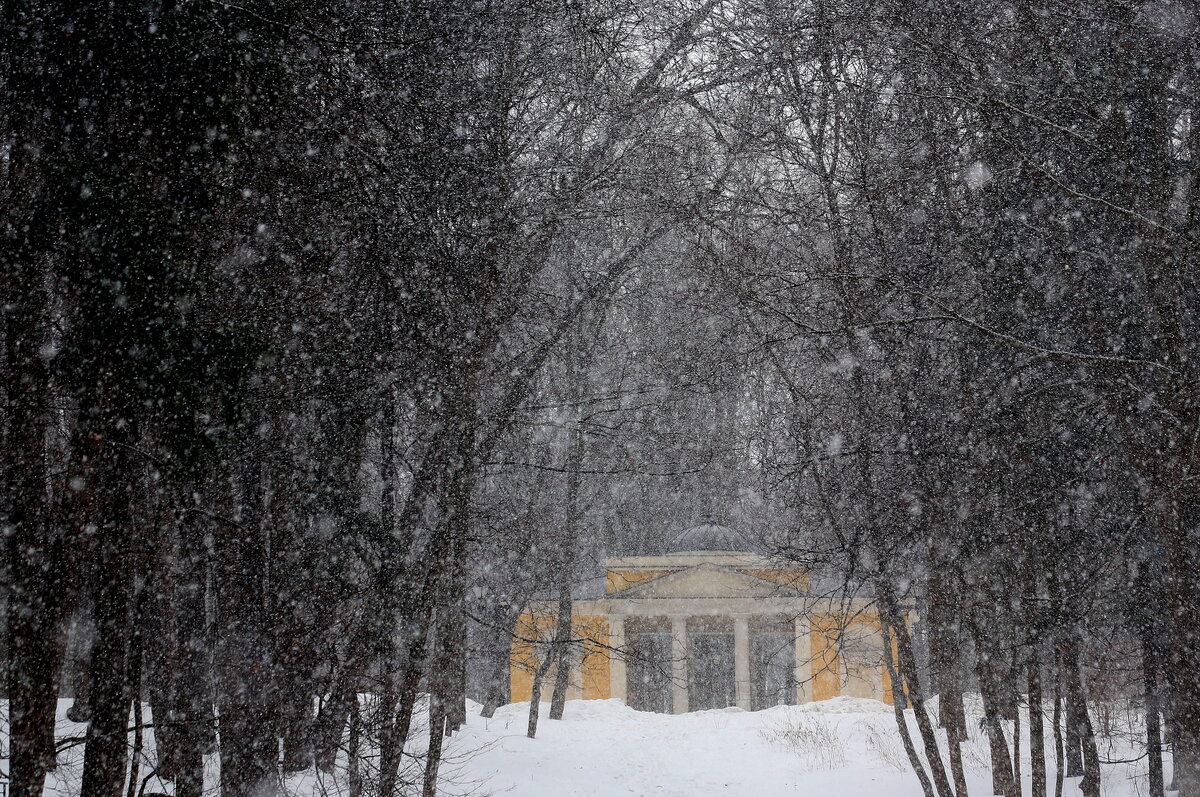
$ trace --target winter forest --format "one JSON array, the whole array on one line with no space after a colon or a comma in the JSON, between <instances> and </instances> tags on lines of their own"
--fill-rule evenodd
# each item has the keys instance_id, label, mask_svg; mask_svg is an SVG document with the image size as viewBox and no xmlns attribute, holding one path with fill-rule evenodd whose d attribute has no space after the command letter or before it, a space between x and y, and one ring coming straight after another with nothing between
<instances>
[{"instance_id":1,"label":"winter forest","mask_svg":"<svg viewBox=\"0 0 1200 797\"><path fill-rule=\"evenodd\" d=\"M0 46L0 669L0 789L13 797L198 797L672 794L758 797L760 779L793 794L953 797L1200 796L1200 6L1191 0L6 0ZM614 769L626 754L582 738L601 710L567 698L567 662L588 642L561 621L550 635L522 640L519 619L533 600L554 600L561 620L609 557L664 555L675 532L706 519L737 529L762 555L804 570L823 600L870 607L889 690L871 743L896 765L868 787L834 788L847 715L796 712L779 748L726 772L718 786L590 783L550 764L583 745ZM694 772L729 753L693 746L683 723L646 751ZM613 739L654 722L701 722L718 714L643 715L609 700ZM512 704L509 652L518 641L534 651L534 700ZM778 776L804 748L827 762ZM543 789L500 787L505 767Z\"/></svg>"}]
</instances>

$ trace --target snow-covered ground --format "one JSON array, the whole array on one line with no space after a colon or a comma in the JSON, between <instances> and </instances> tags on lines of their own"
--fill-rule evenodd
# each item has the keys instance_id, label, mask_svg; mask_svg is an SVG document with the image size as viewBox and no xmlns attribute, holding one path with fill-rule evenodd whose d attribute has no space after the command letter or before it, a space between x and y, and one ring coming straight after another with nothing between
<instances>
[{"instance_id":1,"label":"snow-covered ground","mask_svg":"<svg viewBox=\"0 0 1200 797\"><path fill-rule=\"evenodd\" d=\"M476 717L455 745L462 750L480 750L458 767L460 774L485 785L484 792L522 797L613 797L631 795L663 797L768 797L803 794L905 797L922 794L914 777L902 774L904 752L896 741L895 721L889 707L870 701L847 698L796 707L781 707L759 712L730 709L671 715L637 712L613 700L569 702L563 722L541 720L536 740L524 736L528 703L503 707L491 721Z\"/></svg>"},{"instance_id":2,"label":"snow-covered ground","mask_svg":"<svg viewBox=\"0 0 1200 797\"><path fill-rule=\"evenodd\" d=\"M875 701L845 697L799 706L783 706L757 712L728 709L673 716L635 711L616 701L569 701L563 721L552 721L542 716L536 740L525 737L528 703L504 706L490 719L481 718L472 704L468 726L449 741L441 778L443 795L482 797L762 797L809 795L824 797L919 797L922 793L899 740L891 708ZM61 701L59 713L60 765L47 782L46 795L73 797L78 795L83 748L76 743L86 728L64 718L69 701ZM1125 739L1137 736L1136 712L1108 708L1096 721L1108 737L1100 756L1106 760L1135 759L1141 751ZM1104 765L1103 793L1112 797L1138 797L1146 793L1145 758L1134 762ZM977 736L963 746L971 797L991 795L987 744ZM288 778L285 791L298 797L346 794L344 779L308 772ZM1024 794L1030 794L1027 738L1024 741ZM209 759L207 781L215 787L218 777L216 756ZM171 792L170 783L150 779L147 791ZM1078 795L1077 783L1067 780L1064 797ZM146 773L152 761L152 737L148 741ZM976 714L978 706L968 703L969 713ZM1053 750L1047 756L1053 769Z\"/></svg>"},{"instance_id":3,"label":"snow-covered ground","mask_svg":"<svg viewBox=\"0 0 1200 797\"><path fill-rule=\"evenodd\" d=\"M922 792L901 745L892 708L876 701L843 697L800 706L783 706L756 712L729 709L669 716L635 711L616 701L570 701L563 722L541 719L536 740L525 737L528 703L503 706L491 720L475 716L451 746L457 760L446 782L447 793L510 795L514 797L751 797L818 795L822 797L919 797ZM1133 765L1106 766L1103 793L1117 797L1145 794L1145 760ZM991 795L988 748L980 738L963 745L970 795ZM1102 758L1128 758L1117 745L1101 750ZM1072 778L1063 790L1068 797L1079 794ZM1026 759L1024 794L1030 794L1029 767Z\"/></svg>"}]
</instances>

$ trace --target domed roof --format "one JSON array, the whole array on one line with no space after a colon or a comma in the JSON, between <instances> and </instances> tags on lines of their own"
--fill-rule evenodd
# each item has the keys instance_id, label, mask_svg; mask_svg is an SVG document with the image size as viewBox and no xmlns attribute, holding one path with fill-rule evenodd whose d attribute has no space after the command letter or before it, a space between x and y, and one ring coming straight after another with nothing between
<instances>
[{"instance_id":1,"label":"domed roof","mask_svg":"<svg viewBox=\"0 0 1200 797\"><path fill-rule=\"evenodd\" d=\"M750 546L742 535L728 527L711 522L703 522L681 532L670 545L669 552L674 553L696 551L719 551L750 552Z\"/></svg>"}]
</instances>

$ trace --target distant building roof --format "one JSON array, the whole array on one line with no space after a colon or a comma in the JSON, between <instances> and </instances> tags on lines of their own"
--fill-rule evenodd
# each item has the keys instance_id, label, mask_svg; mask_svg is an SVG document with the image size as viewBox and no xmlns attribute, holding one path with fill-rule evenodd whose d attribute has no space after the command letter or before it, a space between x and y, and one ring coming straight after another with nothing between
<instances>
[{"instance_id":1,"label":"distant building roof","mask_svg":"<svg viewBox=\"0 0 1200 797\"><path fill-rule=\"evenodd\" d=\"M729 527L710 522L704 522L682 531L669 546L668 553L699 551L751 552L751 546L742 535Z\"/></svg>"}]
</instances>

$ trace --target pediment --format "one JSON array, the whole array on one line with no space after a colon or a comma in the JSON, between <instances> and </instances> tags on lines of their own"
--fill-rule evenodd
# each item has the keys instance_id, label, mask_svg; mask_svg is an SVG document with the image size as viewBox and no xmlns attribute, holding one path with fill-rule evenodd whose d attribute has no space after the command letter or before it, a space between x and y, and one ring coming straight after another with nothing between
<instances>
[{"instance_id":1,"label":"pediment","mask_svg":"<svg viewBox=\"0 0 1200 797\"><path fill-rule=\"evenodd\" d=\"M708 563L704 563L668 574L614 593L609 597L626 599L673 598L726 598L783 597L799 595L795 590L730 568Z\"/></svg>"}]
</instances>

